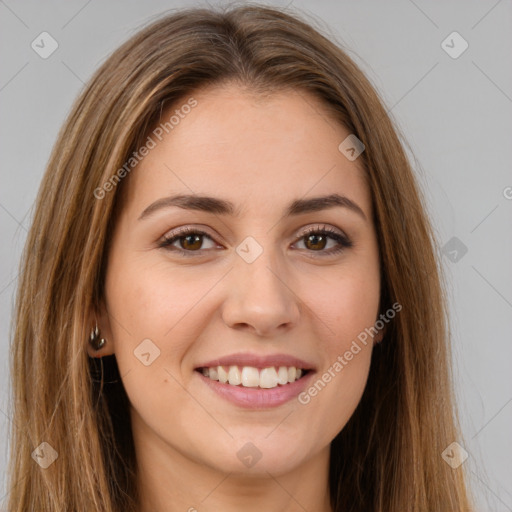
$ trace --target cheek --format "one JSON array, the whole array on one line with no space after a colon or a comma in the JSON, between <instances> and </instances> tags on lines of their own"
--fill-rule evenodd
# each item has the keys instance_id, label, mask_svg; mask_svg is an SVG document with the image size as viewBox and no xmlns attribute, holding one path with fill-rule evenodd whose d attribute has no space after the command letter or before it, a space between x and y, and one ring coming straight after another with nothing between
<instances>
[{"instance_id":1,"label":"cheek","mask_svg":"<svg viewBox=\"0 0 512 512\"><path fill-rule=\"evenodd\" d=\"M183 336L176 336L175 331L183 331L183 325L190 324L189 317L194 315L194 310L206 293L215 283L215 279L211 279L206 275L191 272L188 279L186 269L171 270L165 263L150 264L135 260L126 262L113 270L107 282L107 296L112 315L124 330L116 329L122 339L126 339L128 332L133 341L145 338L153 338L161 343L172 343L173 347ZM124 350L122 345L116 348Z\"/></svg>"},{"instance_id":2,"label":"cheek","mask_svg":"<svg viewBox=\"0 0 512 512\"><path fill-rule=\"evenodd\" d=\"M361 271L357 271L352 267L353 271L341 274L335 279L309 295L309 305L319 320L316 324L320 348L324 354L324 366L299 399L299 403L309 412L313 424L312 431L327 433L327 438L334 438L349 420L356 408L364 391L369 373L373 343L370 330L375 324L377 318L380 294L378 267L368 265Z\"/></svg>"},{"instance_id":3,"label":"cheek","mask_svg":"<svg viewBox=\"0 0 512 512\"><path fill-rule=\"evenodd\" d=\"M298 402L309 419L309 431L315 433L321 443L330 442L345 426L352 416L360 401L364 391L369 373L371 359L372 347L370 343L365 345L357 341L353 346L350 342L344 349L334 351L333 356L327 366L312 379L309 386L298 396Z\"/></svg>"},{"instance_id":4,"label":"cheek","mask_svg":"<svg viewBox=\"0 0 512 512\"><path fill-rule=\"evenodd\" d=\"M154 411L167 412L172 402L174 419L189 414L195 403L183 392L181 383L188 382L190 369L184 364L195 343L206 329L210 320L209 292L219 280L218 274L188 267L170 269L167 261L156 261L140 258L119 258L109 271L107 282L107 298L115 347L116 358L126 391L134 408L148 418L159 417Z\"/></svg>"},{"instance_id":5,"label":"cheek","mask_svg":"<svg viewBox=\"0 0 512 512\"><path fill-rule=\"evenodd\" d=\"M359 271L353 268L349 271L331 275L328 283L324 282L319 286L313 286L313 279L306 288L314 291L304 295L307 300L308 305L313 311L318 320L316 324L322 331L317 333L324 342L325 350L332 356L344 351L351 341L355 339L368 328L373 326L377 318L380 295L380 283L378 271L369 266Z\"/></svg>"},{"instance_id":6,"label":"cheek","mask_svg":"<svg viewBox=\"0 0 512 512\"><path fill-rule=\"evenodd\" d=\"M371 312L349 308L344 310L340 302L342 314L339 307L332 314L338 314L338 321L333 328L335 335L325 336L322 341L322 349L324 353L324 366L319 370L303 393L299 395L298 402L310 420L310 431L315 432L320 442L330 442L345 426L353 414L359 403L363 394L369 374L373 344L372 337L364 330L374 325L376 308L371 308ZM347 306L352 306L353 302L348 301Z\"/></svg>"},{"instance_id":7,"label":"cheek","mask_svg":"<svg viewBox=\"0 0 512 512\"><path fill-rule=\"evenodd\" d=\"M126 258L109 269L106 289L111 328L115 343L115 355L125 388L134 411L148 424L162 435L178 435L181 425L189 424L194 414L199 414L196 403L184 392L181 383L186 381L181 364L192 346L204 330L207 320L201 307L201 300L217 280L197 273L188 279L182 270L170 271L168 265ZM165 420L172 416L172 421Z\"/></svg>"}]
</instances>

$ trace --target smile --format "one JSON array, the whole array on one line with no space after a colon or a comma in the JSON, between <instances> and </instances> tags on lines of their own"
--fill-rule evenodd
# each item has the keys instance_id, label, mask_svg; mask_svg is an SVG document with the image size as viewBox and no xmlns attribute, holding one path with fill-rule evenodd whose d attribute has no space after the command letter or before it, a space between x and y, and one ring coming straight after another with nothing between
<instances>
[{"instance_id":1,"label":"smile","mask_svg":"<svg viewBox=\"0 0 512 512\"><path fill-rule=\"evenodd\" d=\"M295 367L266 367L261 369L246 366L242 367L234 366L224 367L215 367L201 367L194 372L210 391L235 406L247 409L267 409L277 407L293 400L306 389L316 372L312 370L306 370ZM285 369L286 371L286 383L285 380Z\"/></svg>"}]
</instances>

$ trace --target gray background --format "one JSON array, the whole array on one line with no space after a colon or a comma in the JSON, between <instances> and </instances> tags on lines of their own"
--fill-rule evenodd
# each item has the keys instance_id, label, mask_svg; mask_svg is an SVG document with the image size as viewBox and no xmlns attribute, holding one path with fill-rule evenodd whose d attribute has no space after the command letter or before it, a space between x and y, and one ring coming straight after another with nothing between
<instances>
[{"instance_id":1,"label":"gray background","mask_svg":"<svg viewBox=\"0 0 512 512\"><path fill-rule=\"evenodd\" d=\"M468 459L465 463L481 511L512 511L511 431L512 419L511 337L512 327L512 138L512 4L511 0L430 2L406 0L357 2L320 0L313 2L294 0L292 6L312 14L327 32L344 46L376 86L410 146L412 161L424 190L441 247L454 237L441 260L448 277L456 386ZM107 55L144 23L169 8L208 4L190 1L28 1L0 0L0 112L1 187L0 192L0 220L2 243L0 247L0 504L8 493L5 476L10 409L8 389L8 348L12 308L20 255L31 219L31 210L44 169L59 128L83 85ZM42 31L48 31L60 46L48 59L42 59L31 47L31 43ZM440 45L451 32L458 31L470 46L456 59L450 57ZM285 7L289 2L273 1L266 4Z\"/></svg>"}]
</instances>

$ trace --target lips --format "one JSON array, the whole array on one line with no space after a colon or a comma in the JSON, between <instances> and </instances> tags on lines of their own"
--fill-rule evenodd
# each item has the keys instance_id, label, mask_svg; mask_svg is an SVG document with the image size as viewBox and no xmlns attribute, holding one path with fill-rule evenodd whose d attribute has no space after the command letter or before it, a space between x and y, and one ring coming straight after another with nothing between
<instances>
[{"instance_id":1,"label":"lips","mask_svg":"<svg viewBox=\"0 0 512 512\"><path fill-rule=\"evenodd\" d=\"M240 353L221 357L200 364L194 369L202 382L217 395L239 407L261 409L276 407L292 400L307 386L315 372L315 365L297 357L284 354L274 354L266 356L262 356L246 353Z\"/></svg>"},{"instance_id":2,"label":"lips","mask_svg":"<svg viewBox=\"0 0 512 512\"><path fill-rule=\"evenodd\" d=\"M199 380L213 393L223 399L238 407L252 409L266 409L280 406L295 399L310 383L316 372L309 371L298 380L288 384L282 385L269 389L262 389L259 387L253 387L235 386L228 383L222 383L205 376L198 372L194 372Z\"/></svg>"}]
</instances>

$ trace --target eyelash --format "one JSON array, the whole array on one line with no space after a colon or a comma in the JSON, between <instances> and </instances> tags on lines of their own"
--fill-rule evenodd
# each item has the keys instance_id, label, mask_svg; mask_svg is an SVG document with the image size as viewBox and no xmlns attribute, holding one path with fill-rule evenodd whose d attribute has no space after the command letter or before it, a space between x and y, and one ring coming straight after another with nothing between
<instances>
[{"instance_id":1,"label":"eyelash","mask_svg":"<svg viewBox=\"0 0 512 512\"><path fill-rule=\"evenodd\" d=\"M312 257L324 257L338 254L344 250L353 246L353 244L348 237L333 230L324 225L322 228L310 228L297 240L300 241L313 234L318 235L326 236L338 242L339 246L328 250L320 250L318 251L306 250L312 253ZM214 241L208 233L196 228L185 227L170 235L172 236L165 235L158 246L167 250L176 251L184 257L194 257L199 255L206 249L201 249L194 251L186 250L172 246L175 242L191 234L204 236ZM315 252L324 253L320 255L314 254Z\"/></svg>"}]
</instances>

